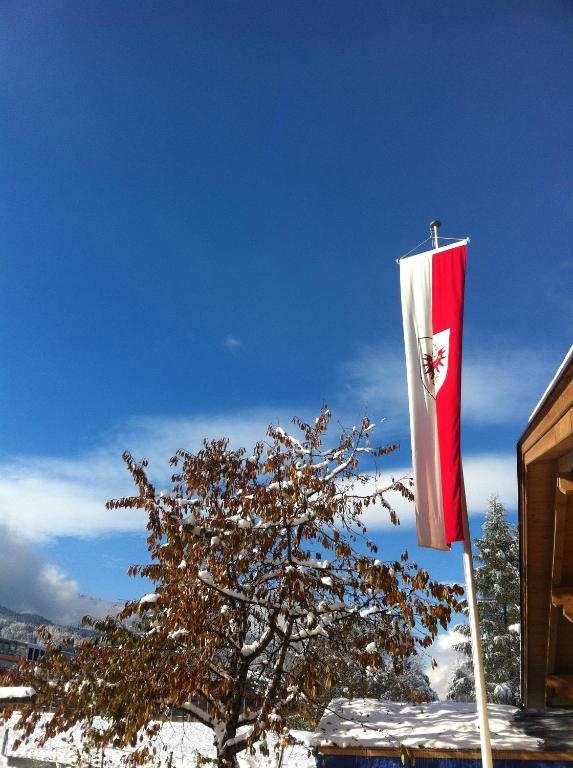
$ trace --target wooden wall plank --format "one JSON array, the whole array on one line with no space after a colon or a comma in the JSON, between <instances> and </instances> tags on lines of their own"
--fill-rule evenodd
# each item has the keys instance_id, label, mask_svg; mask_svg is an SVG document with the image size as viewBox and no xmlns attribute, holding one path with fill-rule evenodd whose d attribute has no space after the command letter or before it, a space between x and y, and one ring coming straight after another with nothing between
<instances>
[{"instance_id":1,"label":"wooden wall plank","mask_svg":"<svg viewBox=\"0 0 573 768\"><path fill-rule=\"evenodd\" d=\"M549 622L553 557L555 486L555 462L539 461L526 467L525 484L525 501L527 512L527 523L525 545L527 553L527 561L522 576L525 581L524 596L525 600L524 625L524 658L525 668L523 693L526 707L533 708L543 708L546 704L546 679L548 658Z\"/></svg>"},{"instance_id":2,"label":"wooden wall plank","mask_svg":"<svg viewBox=\"0 0 573 768\"><path fill-rule=\"evenodd\" d=\"M555 664L558 630L561 614L561 609L555 601L556 591L561 584L563 564L564 546L564 537L566 525L566 510L567 504L566 499L557 486L555 493L554 537L552 559L552 590L551 595L552 605L549 615L549 624L546 674L551 676L555 671Z\"/></svg>"}]
</instances>

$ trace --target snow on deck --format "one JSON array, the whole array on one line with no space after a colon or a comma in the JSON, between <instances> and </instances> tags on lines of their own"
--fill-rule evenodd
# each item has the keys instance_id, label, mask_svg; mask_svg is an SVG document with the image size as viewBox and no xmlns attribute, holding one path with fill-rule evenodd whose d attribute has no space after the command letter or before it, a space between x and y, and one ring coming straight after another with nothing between
<instances>
[{"instance_id":1,"label":"snow on deck","mask_svg":"<svg viewBox=\"0 0 573 768\"><path fill-rule=\"evenodd\" d=\"M0 687L0 700L5 701L13 701L23 699L30 699L34 697L36 693L35 689L31 687L15 686L17 687Z\"/></svg>"},{"instance_id":2,"label":"snow on deck","mask_svg":"<svg viewBox=\"0 0 573 768\"><path fill-rule=\"evenodd\" d=\"M402 746L411 748L456 749L479 750L480 746L476 705L456 702L436 702L420 705L415 705L367 699L335 699L330 703L310 740L311 745L319 747L396 748ZM518 709L510 706L489 704L488 708L492 748L498 750L535 750L540 748L542 741L535 737L526 735L515 718Z\"/></svg>"},{"instance_id":3,"label":"snow on deck","mask_svg":"<svg viewBox=\"0 0 573 768\"><path fill-rule=\"evenodd\" d=\"M213 744L213 731L200 723L190 722L163 722L158 736L152 741L158 752L152 764L165 768L170 765L174 768L196 768L199 756L214 758L216 753ZM5 728L9 729L5 757L23 757L66 765L77 765L81 756L82 764L101 765L101 751L86 752L83 748L79 725L70 731L46 742L41 748L32 739L28 744L22 743L15 751L14 744L19 735L13 726L17 718L14 714L4 726L0 726L0 745L3 741ZM315 761L309 750L308 744L310 733L305 731L291 731L291 736L301 743L287 746L284 751L283 768L314 768ZM269 736L270 756L265 757L257 753L254 757L242 752L239 756L239 768L275 768L278 762L278 754L273 749L276 740ZM103 768L125 768L125 758L129 756L131 750L108 747L104 749Z\"/></svg>"}]
</instances>

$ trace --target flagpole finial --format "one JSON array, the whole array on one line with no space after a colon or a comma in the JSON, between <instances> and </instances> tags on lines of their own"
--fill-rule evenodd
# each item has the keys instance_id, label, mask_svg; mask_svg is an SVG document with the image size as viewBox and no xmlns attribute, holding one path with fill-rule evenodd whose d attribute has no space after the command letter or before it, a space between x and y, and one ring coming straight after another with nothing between
<instances>
[{"instance_id":1,"label":"flagpole finial","mask_svg":"<svg viewBox=\"0 0 573 768\"><path fill-rule=\"evenodd\" d=\"M432 238L432 243L434 248L439 248L438 237L438 231L441 226L441 222L438 220L433 220L430 224L430 234Z\"/></svg>"}]
</instances>

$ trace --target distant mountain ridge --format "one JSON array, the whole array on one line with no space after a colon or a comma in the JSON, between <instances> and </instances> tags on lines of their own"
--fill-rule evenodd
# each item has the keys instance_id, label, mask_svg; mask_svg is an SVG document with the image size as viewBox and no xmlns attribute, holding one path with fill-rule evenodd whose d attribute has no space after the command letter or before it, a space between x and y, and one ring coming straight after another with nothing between
<instances>
[{"instance_id":1,"label":"distant mountain ridge","mask_svg":"<svg viewBox=\"0 0 573 768\"><path fill-rule=\"evenodd\" d=\"M0 605L0 637L27 642L37 642L37 631L40 626L47 627L56 643L62 642L64 638L72 638L77 642L81 641L96 634L93 630L77 626L61 625L51 621L38 614L30 613L19 613Z\"/></svg>"}]
</instances>

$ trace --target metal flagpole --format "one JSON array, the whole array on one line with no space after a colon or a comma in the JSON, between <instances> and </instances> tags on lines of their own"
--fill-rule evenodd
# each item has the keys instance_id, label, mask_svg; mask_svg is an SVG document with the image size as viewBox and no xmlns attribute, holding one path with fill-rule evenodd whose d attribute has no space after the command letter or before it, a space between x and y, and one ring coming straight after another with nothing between
<instances>
[{"instance_id":1,"label":"metal flagpole","mask_svg":"<svg viewBox=\"0 0 573 768\"><path fill-rule=\"evenodd\" d=\"M434 248L436 249L439 247L438 236L438 231L442 223L438 220L435 220L430 223L430 234L432 238L432 243Z\"/></svg>"},{"instance_id":2,"label":"metal flagpole","mask_svg":"<svg viewBox=\"0 0 573 768\"><path fill-rule=\"evenodd\" d=\"M464 538L463 562L468 606L476 697L479 724L482 764L484 768L493 768L485 679L478 609L476 594L472 551L467 508L465 496L465 488L462 475L462 495ZM439 248L438 233L441 222L435 219L430 225L430 230L433 248Z\"/></svg>"},{"instance_id":3,"label":"metal flagpole","mask_svg":"<svg viewBox=\"0 0 573 768\"><path fill-rule=\"evenodd\" d=\"M475 589L473 559L467 509L465 497L465 487L462 483L464 538L463 560L469 615L476 697L479 723L482 764L485 768L493 768L493 763L487 705L487 699L478 608Z\"/></svg>"}]
</instances>

